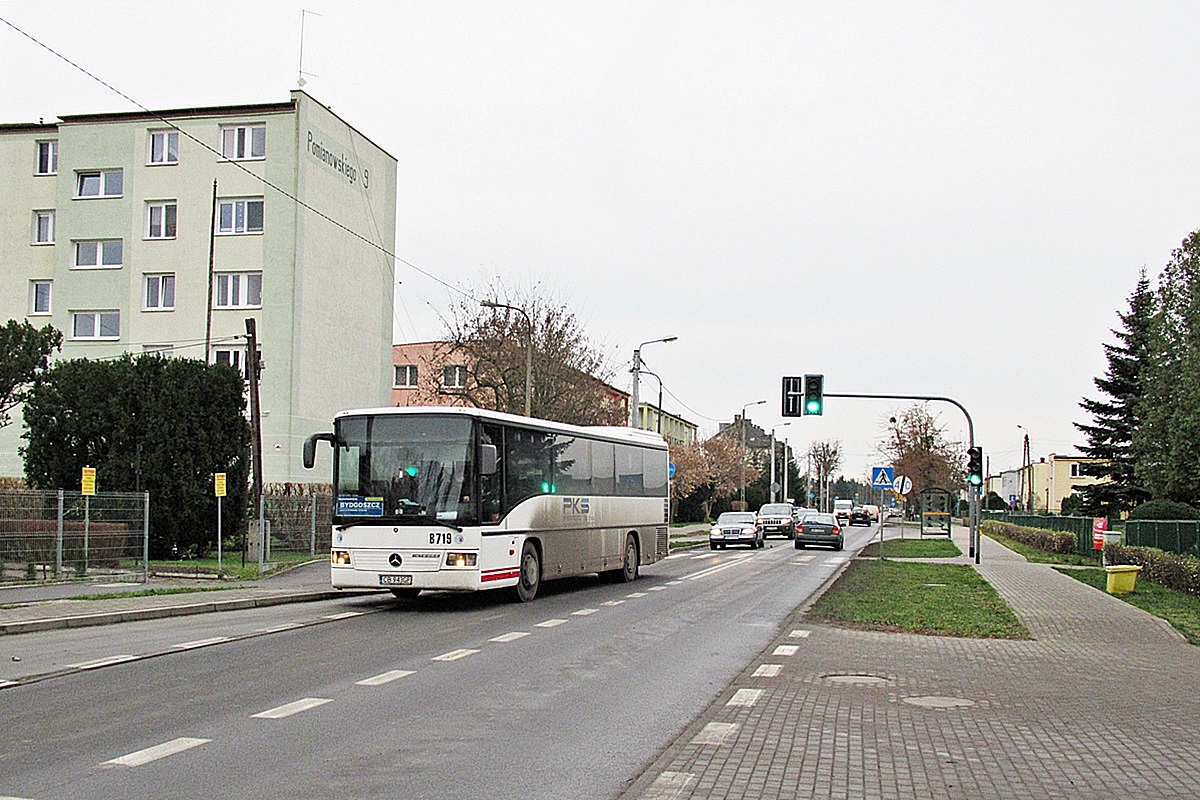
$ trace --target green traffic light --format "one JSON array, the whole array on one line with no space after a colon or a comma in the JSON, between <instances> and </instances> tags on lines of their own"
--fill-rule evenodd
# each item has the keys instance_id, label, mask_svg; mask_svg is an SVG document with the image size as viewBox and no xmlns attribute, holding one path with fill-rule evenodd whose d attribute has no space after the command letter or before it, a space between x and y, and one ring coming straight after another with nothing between
<instances>
[{"instance_id":1,"label":"green traffic light","mask_svg":"<svg viewBox=\"0 0 1200 800\"><path fill-rule=\"evenodd\" d=\"M813 415L820 414L822 407L820 402L816 400L809 400L806 404L805 409L807 414Z\"/></svg>"}]
</instances>

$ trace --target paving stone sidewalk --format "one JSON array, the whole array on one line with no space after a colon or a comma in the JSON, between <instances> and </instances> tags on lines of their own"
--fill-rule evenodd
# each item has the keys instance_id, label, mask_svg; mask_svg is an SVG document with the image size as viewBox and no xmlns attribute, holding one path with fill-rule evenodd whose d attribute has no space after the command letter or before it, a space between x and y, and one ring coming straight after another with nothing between
<instances>
[{"instance_id":1,"label":"paving stone sidewalk","mask_svg":"<svg viewBox=\"0 0 1200 800\"><path fill-rule=\"evenodd\" d=\"M985 539L978 568L1033 634L1029 641L992 641L856 631L809 623L801 609L794 613L777 638L623 795L621 800L813 798L1027 800L1050 798L1200 798L1200 652L1161 620ZM955 540L966 551L966 534L955 531Z\"/></svg>"}]
</instances>

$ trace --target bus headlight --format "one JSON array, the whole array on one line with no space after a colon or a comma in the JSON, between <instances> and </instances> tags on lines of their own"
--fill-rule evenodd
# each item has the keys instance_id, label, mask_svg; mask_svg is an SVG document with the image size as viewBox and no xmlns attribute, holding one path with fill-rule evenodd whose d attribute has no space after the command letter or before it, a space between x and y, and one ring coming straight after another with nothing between
<instances>
[{"instance_id":1,"label":"bus headlight","mask_svg":"<svg viewBox=\"0 0 1200 800\"><path fill-rule=\"evenodd\" d=\"M477 564L477 553L451 552L446 553L445 566L462 568L467 567L475 567Z\"/></svg>"},{"instance_id":2,"label":"bus headlight","mask_svg":"<svg viewBox=\"0 0 1200 800\"><path fill-rule=\"evenodd\" d=\"M350 555L349 551L335 551L331 551L331 563L334 565L345 565L347 566L351 564Z\"/></svg>"}]
</instances>

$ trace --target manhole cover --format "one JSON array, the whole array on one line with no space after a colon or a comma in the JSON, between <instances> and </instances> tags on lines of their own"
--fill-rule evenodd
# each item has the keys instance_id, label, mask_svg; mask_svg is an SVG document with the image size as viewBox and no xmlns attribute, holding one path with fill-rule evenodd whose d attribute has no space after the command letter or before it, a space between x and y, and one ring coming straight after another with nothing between
<instances>
[{"instance_id":1,"label":"manhole cover","mask_svg":"<svg viewBox=\"0 0 1200 800\"><path fill-rule=\"evenodd\" d=\"M971 707L975 705L975 701L963 698L939 696L919 696L903 698L904 703L926 708L939 709L947 709Z\"/></svg>"},{"instance_id":2,"label":"manhole cover","mask_svg":"<svg viewBox=\"0 0 1200 800\"><path fill-rule=\"evenodd\" d=\"M823 679L834 683L856 685L876 685L891 683L891 678L876 675L856 674L835 674L823 676Z\"/></svg>"}]
</instances>

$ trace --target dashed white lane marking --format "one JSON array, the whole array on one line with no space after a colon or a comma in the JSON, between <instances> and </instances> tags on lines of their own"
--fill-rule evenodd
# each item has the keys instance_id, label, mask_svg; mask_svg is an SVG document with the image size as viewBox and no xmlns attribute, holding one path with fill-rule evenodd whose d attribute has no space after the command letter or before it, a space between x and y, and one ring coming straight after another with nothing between
<instances>
[{"instance_id":1,"label":"dashed white lane marking","mask_svg":"<svg viewBox=\"0 0 1200 800\"><path fill-rule=\"evenodd\" d=\"M790 631L789 636L795 638L807 638L811 635L811 630L801 629Z\"/></svg>"},{"instance_id":2,"label":"dashed white lane marking","mask_svg":"<svg viewBox=\"0 0 1200 800\"><path fill-rule=\"evenodd\" d=\"M780 673L783 666L779 664L764 664L759 666L753 674L753 677L777 677Z\"/></svg>"},{"instance_id":3,"label":"dashed white lane marking","mask_svg":"<svg viewBox=\"0 0 1200 800\"><path fill-rule=\"evenodd\" d=\"M707 553L704 554L694 555L690 557L690 560L696 560L708 558L714 558L717 556Z\"/></svg>"},{"instance_id":4,"label":"dashed white lane marking","mask_svg":"<svg viewBox=\"0 0 1200 800\"><path fill-rule=\"evenodd\" d=\"M252 715L252 718L267 719L281 719L305 711L321 706L332 701L331 699L319 698L306 698Z\"/></svg>"},{"instance_id":5,"label":"dashed white lane marking","mask_svg":"<svg viewBox=\"0 0 1200 800\"><path fill-rule=\"evenodd\" d=\"M639 598L648 596L646 592L633 592L626 595L627 598Z\"/></svg>"},{"instance_id":6,"label":"dashed white lane marking","mask_svg":"<svg viewBox=\"0 0 1200 800\"><path fill-rule=\"evenodd\" d=\"M570 613L574 616L587 616L596 613L599 609L591 608L585 608Z\"/></svg>"},{"instance_id":7,"label":"dashed white lane marking","mask_svg":"<svg viewBox=\"0 0 1200 800\"><path fill-rule=\"evenodd\" d=\"M764 690L758 689L739 689L726 704L728 706L752 706L756 705Z\"/></svg>"},{"instance_id":8,"label":"dashed white lane marking","mask_svg":"<svg viewBox=\"0 0 1200 800\"><path fill-rule=\"evenodd\" d=\"M116 655L104 659L76 664L68 665L68 668L83 670L95 669L138 659L139 657L135 655Z\"/></svg>"},{"instance_id":9,"label":"dashed white lane marking","mask_svg":"<svg viewBox=\"0 0 1200 800\"><path fill-rule=\"evenodd\" d=\"M460 648L434 657L430 660L436 661L449 662L459 660L481 652L476 649Z\"/></svg>"},{"instance_id":10,"label":"dashed white lane marking","mask_svg":"<svg viewBox=\"0 0 1200 800\"><path fill-rule=\"evenodd\" d=\"M700 733L692 740L691 744L704 745L722 745L729 737L735 733L739 726L734 723L720 723L714 722L706 724Z\"/></svg>"},{"instance_id":11,"label":"dashed white lane marking","mask_svg":"<svg viewBox=\"0 0 1200 800\"><path fill-rule=\"evenodd\" d=\"M679 580L672 580L667 582L666 586L672 586L681 585L683 581Z\"/></svg>"},{"instance_id":12,"label":"dashed white lane marking","mask_svg":"<svg viewBox=\"0 0 1200 800\"><path fill-rule=\"evenodd\" d=\"M515 631L491 638L489 641L503 643L511 642L530 635L528 632Z\"/></svg>"},{"instance_id":13,"label":"dashed white lane marking","mask_svg":"<svg viewBox=\"0 0 1200 800\"><path fill-rule=\"evenodd\" d=\"M127 767L137 767L168 756L208 743L210 739L182 737L104 762L99 766L106 767L122 766Z\"/></svg>"},{"instance_id":14,"label":"dashed white lane marking","mask_svg":"<svg viewBox=\"0 0 1200 800\"><path fill-rule=\"evenodd\" d=\"M366 612L356 611L351 611L342 613L327 615L322 618L329 620L339 620L363 615Z\"/></svg>"},{"instance_id":15,"label":"dashed white lane marking","mask_svg":"<svg viewBox=\"0 0 1200 800\"><path fill-rule=\"evenodd\" d=\"M17 685L17 682L9 680L0 680L0 688L4 688L9 686L13 686ZM0 798L0 800L5 800L5 798Z\"/></svg>"},{"instance_id":16,"label":"dashed white lane marking","mask_svg":"<svg viewBox=\"0 0 1200 800\"><path fill-rule=\"evenodd\" d=\"M678 772L663 772L653 782L642 796L642 800L679 800L698 777L694 774Z\"/></svg>"},{"instance_id":17,"label":"dashed white lane marking","mask_svg":"<svg viewBox=\"0 0 1200 800\"><path fill-rule=\"evenodd\" d=\"M355 685L370 686L379 686L416 673L411 670L392 670L372 677L357 681Z\"/></svg>"},{"instance_id":18,"label":"dashed white lane marking","mask_svg":"<svg viewBox=\"0 0 1200 800\"><path fill-rule=\"evenodd\" d=\"M652 586L654 587L649 587L648 591L655 592L660 591L664 591L666 587L664 586Z\"/></svg>"},{"instance_id":19,"label":"dashed white lane marking","mask_svg":"<svg viewBox=\"0 0 1200 800\"><path fill-rule=\"evenodd\" d=\"M772 655L781 656L792 656L798 651L799 647L795 645L778 645Z\"/></svg>"},{"instance_id":20,"label":"dashed white lane marking","mask_svg":"<svg viewBox=\"0 0 1200 800\"><path fill-rule=\"evenodd\" d=\"M31 800L28 798L22 798L6 796L2 796L4 797L0 797L0 800Z\"/></svg>"},{"instance_id":21,"label":"dashed white lane marking","mask_svg":"<svg viewBox=\"0 0 1200 800\"><path fill-rule=\"evenodd\" d=\"M536 622L535 627L548 628L552 628L567 623L569 620L561 619L552 619L537 623Z\"/></svg>"},{"instance_id":22,"label":"dashed white lane marking","mask_svg":"<svg viewBox=\"0 0 1200 800\"><path fill-rule=\"evenodd\" d=\"M740 558L722 563L708 568L684 577L687 580L695 580L709 576L730 568L746 563L749 556L745 556Z\"/></svg>"},{"instance_id":23,"label":"dashed white lane marking","mask_svg":"<svg viewBox=\"0 0 1200 800\"><path fill-rule=\"evenodd\" d=\"M229 637L221 636L177 644L171 647L182 650L199 648L227 641L229 641Z\"/></svg>"},{"instance_id":24,"label":"dashed white lane marking","mask_svg":"<svg viewBox=\"0 0 1200 800\"><path fill-rule=\"evenodd\" d=\"M613 600L609 601L604 601L601 605L609 607L613 607L617 606L627 601L624 600Z\"/></svg>"}]
</instances>

